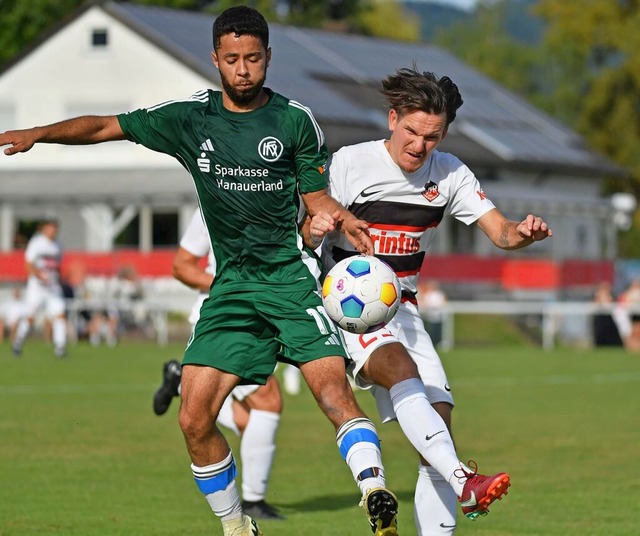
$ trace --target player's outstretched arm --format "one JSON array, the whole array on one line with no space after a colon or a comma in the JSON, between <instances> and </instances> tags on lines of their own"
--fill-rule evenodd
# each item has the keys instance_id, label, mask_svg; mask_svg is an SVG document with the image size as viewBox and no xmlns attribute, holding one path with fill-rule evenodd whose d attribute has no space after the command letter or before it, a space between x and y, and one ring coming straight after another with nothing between
<instances>
[{"instance_id":1,"label":"player's outstretched arm","mask_svg":"<svg viewBox=\"0 0 640 536\"><path fill-rule=\"evenodd\" d=\"M127 139L116 116L83 116L45 126L41 126L20 130L7 131L0 134L0 146L10 145L4 149L4 155L11 155L29 150L37 143L54 143L72 145L94 144L107 141Z\"/></svg>"},{"instance_id":2,"label":"player's outstretched arm","mask_svg":"<svg viewBox=\"0 0 640 536\"><path fill-rule=\"evenodd\" d=\"M312 217L319 213L323 212L332 217L335 221L335 228L344 233L346 237L358 252L370 255L374 254L373 244L367 230L368 226L366 221L358 219L349 211L340 204L324 190L302 194L302 198L308 213Z\"/></svg>"},{"instance_id":3,"label":"player's outstretched arm","mask_svg":"<svg viewBox=\"0 0 640 536\"><path fill-rule=\"evenodd\" d=\"M534 242L543 240L554 235L552 231L541 217L529 214L525 219L520 222L509 220L497 209L494 208L480 217L477 223L480 228L491 240L496 246L506 250L518 249L529 245Z\"/></svg>"}]
</instances>

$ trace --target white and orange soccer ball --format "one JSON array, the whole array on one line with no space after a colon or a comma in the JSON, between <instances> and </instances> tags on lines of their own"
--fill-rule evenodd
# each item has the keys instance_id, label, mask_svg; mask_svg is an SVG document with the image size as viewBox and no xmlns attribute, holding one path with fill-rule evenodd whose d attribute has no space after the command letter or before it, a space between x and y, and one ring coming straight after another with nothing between
<instances>
[{"instance_id":1,"label":"white and orange soccer ball","mask_svg":"<svg viewBox=\"0 0 640 536\"><path fill-rule=\"evenodd\" d=\"M393 318L399 306L401 298L400 284L394 272L387 264L375 257L362 255L347 258L337 263L328 273L323 283L322 292L323 305L329 317L343 329L352 333L367 333L381 328Z\"/></svg>"}]
</instances>

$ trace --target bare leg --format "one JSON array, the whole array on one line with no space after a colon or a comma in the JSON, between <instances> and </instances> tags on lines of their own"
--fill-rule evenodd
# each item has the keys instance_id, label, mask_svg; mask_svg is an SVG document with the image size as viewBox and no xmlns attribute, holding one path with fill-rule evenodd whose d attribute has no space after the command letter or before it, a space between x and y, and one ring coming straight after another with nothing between
<instances>
[{"instance_id":1,"label":"bare leg","mask_svg":"<svg viewBox=\"0 0 640 536\"><path fill-rule=\"evenodd\" d=\"M366 416L359 406L347 379L344 361L343 357L333 356L305 363L300 368L302 374L320 408L337 430L342 424L351 419Z\"/></svg>"},{"instance_id":2,"label":"bare leg","mask_svg":"<svg viewBox=\"0 0 640 536\"><path fill-rule=\"evenodd\" d=\"M181 403L179 415L179 421L192 462L196 465L203 466L220 460L227 456L230 450L225 438L215 425L218 413L224 400L239 381L238 377L210 367L186 365L182 369L181 390Z\"/></svg>"},{"instance_id":3,"label":"bare leg","mask_svg":"<svg viewBox=\"0 0 640 536\"><path fill-rule=\"evenodd\" d=\"M361 504L366 512L374 534L379 535L397 536L397 499L386 487L379 440L375 427L358 405L354 394L347 379L344 358L333 356L306 363L299 368L319 406L336 429L338 447L363 495Z\"/></svg>"},{"instance_id":4,"label":"bare leg","mask_svg":"<svg viewBox=\"0 0 640 536\"><path fill-rule=\"evenodd\" d=\"M225 534L233 533L229 526L239 526L250 522L243 514L235 479L237 472L234 459L226 439L216 426L215 422L223 402L240 380L237 376L209 367L190 365L185 365L182 372L181 387L181 405L179 415L179 421L192 462L191 468L197 485L213 511L222 521Z\"/></svg>"}]
</instances>

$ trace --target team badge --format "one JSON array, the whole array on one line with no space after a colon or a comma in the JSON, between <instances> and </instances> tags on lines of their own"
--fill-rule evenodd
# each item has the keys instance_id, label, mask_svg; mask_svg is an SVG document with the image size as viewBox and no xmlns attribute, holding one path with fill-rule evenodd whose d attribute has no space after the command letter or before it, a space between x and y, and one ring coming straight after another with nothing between
<instances>
[{"instance_id":1,"label":"team badge","mask_svg":"<svg viewBox=\"0 0 640 536\"><path fill-rule=\"evenodd\" d=\"M439 194L438 185L432 181L426 183L424 188L425 188L421 195L430 202L437 198Z\"/></svg>"},{"instance_id":2,"label":"team badge","mask_svg":"<svg viewBox=\"0 0 640 536\"><path fill-rule=\"evenodd\" d=\"M279 159L283 152L283 145L281 141L274 137L268 136L260 141L258 148L258 153L265 161L269 162L273 162Z\"/></svg>"}]
</instances>

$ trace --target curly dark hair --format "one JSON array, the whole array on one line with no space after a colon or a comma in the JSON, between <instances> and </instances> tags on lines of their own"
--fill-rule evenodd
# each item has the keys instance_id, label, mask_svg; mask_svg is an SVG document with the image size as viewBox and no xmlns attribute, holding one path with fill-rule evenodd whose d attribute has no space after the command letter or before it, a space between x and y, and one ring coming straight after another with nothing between
<instances>
[{"instance_id":1,"label":"curly dark hair","mask_svg":"<svg viewBox=\"0 0 640 536\"><path fill-rule=\"evenodd\" d=\"M445 112L447 117L447 126L455 120L457 111L463 103L463 101L456 84L447 76L440 78L433 72L419 72L414 64L413 68L404 68L397 70L395 74L387 76L382 82L381 92L388 102L390 108L395 109L400 116L416 111L421 111L432 114L440 114Z\"/></svg>"},{"instance_id":2,"label":"curly dark hair","mask_svg":"<svg viewBox=\"0 0 640 536\"><path fill-rule=\"evenodd\" d=\"M221 37L227 34L232 33L237 36L246 35L254 36L260 39L265 49L267 49L269 44L269 30L268 25L262 14L255 9L247 6L237 6L226 9L215 19L212 30L213 38L213 46L215 51L219 46Z\"/></svg>"}]
</instances>

